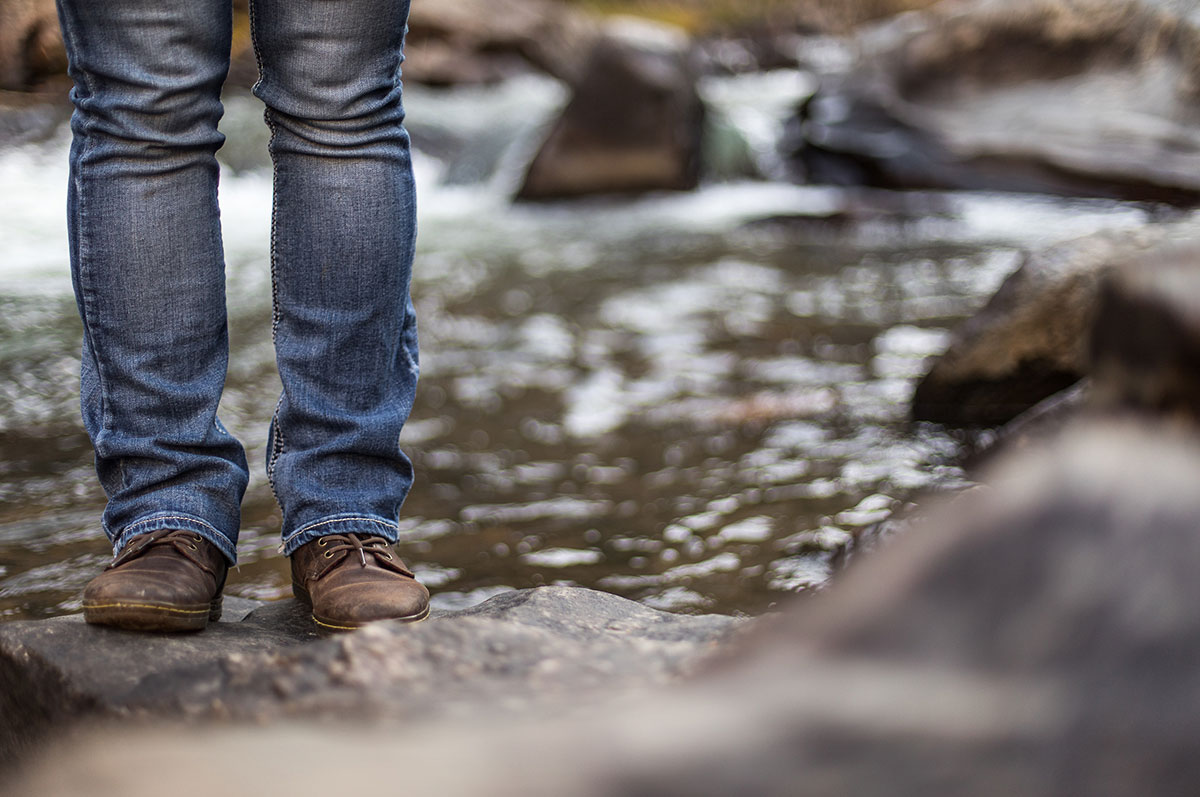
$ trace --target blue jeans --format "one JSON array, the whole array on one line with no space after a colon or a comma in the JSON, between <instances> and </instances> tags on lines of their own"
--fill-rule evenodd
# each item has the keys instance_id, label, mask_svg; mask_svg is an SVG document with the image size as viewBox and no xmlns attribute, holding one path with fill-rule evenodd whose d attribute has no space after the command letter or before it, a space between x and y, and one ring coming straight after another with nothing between
<instances>
[{"instance_id":1,"label":"blue jeans","mask_svg":"<svg viewBox=\"0 0 1200 797\"><path fill-rule=\"evenodd\" d=\"M108 498L103 527L117 550L136 534L163 528L194 530L235 561L241 502L248 480L245 453L216 417L228 360L223 253L217 200L220 92L228 70L232 31L232 0L58 0L74 85L68 211L73 281L84 330L81 389L83 420L95 447L97 471ZM254 92L266 105L275 178L271 249L274 341L283 390L271 422L268 473L282 512L285 554L324 534L358 532L396 539L398 512L412 482L412 468L397 442L411 408L418 372L416 326L409 290L415 235L415 195L399 77L409 0L251 0L252 34L261 72Z\"/></svg>"}]
</instances>

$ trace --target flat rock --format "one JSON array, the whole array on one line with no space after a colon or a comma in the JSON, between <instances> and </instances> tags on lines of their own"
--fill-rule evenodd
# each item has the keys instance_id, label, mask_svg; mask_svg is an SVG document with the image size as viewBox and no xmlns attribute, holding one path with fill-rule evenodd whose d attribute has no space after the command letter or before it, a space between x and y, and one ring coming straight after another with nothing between
<instances>
[{"instance_id":1,"label":"flat rock","mask_svg":"<svg viewBox=\"0 0 1200 797\"><path fill-rule=\"evenodd\" d=\"M1095 234L1028 255L981 310L954 331L949 348L935 359L926 375L917 384L912 401L912 417L957 426L993 426L1006 423L1024 411L1080 380L1090 372L1089 344L1105 278L1118 271L1139 271L1179 247L1200 241L1200 224L1195 216L1173 223L1152 225L1134 231Z\"/></svg>"},{"instance_id":2,"label":"flat rock","mask_svg":"<svg viewBox=\"0 0 1200 797\"><path fill-rule=\"evenodd\" d=\"M1200 440L1141 425L1109 422L1072 430L1049 448L1009 458L986 479L989 487L964 494L918 529L854 564L833 587L771 621L762 621L696 676L655 693L616 694L581 711L550 716L483 712L464 718L444 713L397 722L290 723L261 726L107 729L54 746L8 790L15 797L49 794L87 797L329 792L464 795L794 795L1061 794L1134 795L1187 793L1200 775L1194 747L1199 734L1200 580L1194 577L1200 558ZM507 651L491 651L474 678L507 667ZM127 766L129 749L156 767ZM590 623L577 641L584 646L601 628Z\"/></svg>"},{"instance_id":3,"label":"flat rock","mask_svg":"<svg viewBox=\"0 0 1200 797\"><path fill-rule=\"evenodd\" d=\"M27 751L49 731L60 730L80 720L110 717L198 717L263 721L277 717L392 718L489 708L511 710L556 704L566 706L602 691L667 683L692 669L740 624L731 617L671 615L606 593L576 588L548 587L505 593L467 610L441 613L416 626L382 623L339 638L316 639L304 610L293 600L255 609L241 622L220 622L200 634L164 636L138 634L88 626L77 616L0 625L0 752L8 761Z\"/></svg>"},{"instance_id":4,"label":"flat rock","mask_svg":"<svg viewBox=\"0 0 1200 797\"><path fill-rule=\"evenodd\" d=\"M900 187L996 190L1159 200L1193 205L1200 197L1200 108L1194 76L1200 63L1200 25L1194 3L1147 0L954 0L920 13L898 17L863 33L858 39L860 55L856 66L844 77L832 76L801 114L804 145L796 152L813 181Z\"/></svg>"}]
</instances>

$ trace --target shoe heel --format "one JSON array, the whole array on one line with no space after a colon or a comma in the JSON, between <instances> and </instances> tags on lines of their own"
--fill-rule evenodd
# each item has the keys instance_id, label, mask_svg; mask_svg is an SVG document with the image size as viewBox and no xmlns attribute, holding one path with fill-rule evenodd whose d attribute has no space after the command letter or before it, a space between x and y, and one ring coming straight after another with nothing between
<instances>
[{"instance_id":1,"label":"shoe heel","mask_svg":"<svg viewBox=\"0 0 1200 797\"><path fill-rule=\"evenodd\" d=\"M219 621L222 615L223 607L223 596L219 595L210 603L209 620L211 622L215 622Z\"/></svg>"}]
</instances>

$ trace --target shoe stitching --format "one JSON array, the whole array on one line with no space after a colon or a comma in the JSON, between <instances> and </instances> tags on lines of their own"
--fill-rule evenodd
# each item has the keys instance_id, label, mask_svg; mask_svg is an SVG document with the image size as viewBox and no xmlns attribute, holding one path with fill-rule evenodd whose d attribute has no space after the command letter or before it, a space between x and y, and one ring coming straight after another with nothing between
<instances>
[{"instance_id":1,"label":"shoe stitching","mask_svg":"<svg viewBox=\"0 0 1200 797\"><path fill-rule=\"evenodd\" d=\"M402 622L415 623L420 622L428 618L429 612L428 608L422 613L403 617L381 618L377 620L368 621L362 625L348 626L338 625L322 621L312 614L312 620L318 625L329 629L350 631L358 629L369 623L378 622L382 622L388 620L394 620Z\"/></svg>"},{"instance_id":2,"label":"shoe stitching","mask_svg":"<svg viewBox=\"0 0 1200 797\"><path fill-rule=\"evenodd\" d=\"M85 611L95 609L118 608L129 608L152 609L164 612L180 614L206 614L213 610L211 606L196 610L175 608L151 604L127 603L119 603L95 604L89 604L85 603L83 607Z\"/></svg>"},{"instance_id":3,"label":"shoe stitching","mask_svg":"<svg viewBox=\"0 0 1200 797\"><path fill-rule=\"evenodd\" d=\"M356 630L362 626L344 626L336 625L324 622L318 619L314 616L311 617L315 623L320 626L336 630Z\"/></svg>"}]
</instances>

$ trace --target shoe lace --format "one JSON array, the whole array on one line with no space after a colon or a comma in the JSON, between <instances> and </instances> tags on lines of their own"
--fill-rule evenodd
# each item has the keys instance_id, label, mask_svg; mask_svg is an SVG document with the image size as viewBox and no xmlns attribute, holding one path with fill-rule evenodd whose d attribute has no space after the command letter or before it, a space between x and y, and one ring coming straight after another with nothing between
<instances>
[{"instance_id":1,"label":"shoe lace","mask_svg":"<svg viewBox=\"0 0 1200 797\"><path fill-rule=\"evenodd\" d=\"M217 574L212 567L200 558L198 543L205 542L202 537L194 532L184 530L162 529L135 537L105 569L112 569L142 556L154 547L170 546L204 572L216 578Z\"/></svg>"},{"instance_id":2,"label":"shoe lace","mask_svg":"<svg viewBox=\"0 0 1200 797\"><path fill-rule=\"evenodd\" d=\"M322 557L332 560L340 554L342 559L357 553L361 567L366 568L369 563L368 556L381 567L412 577L412 573L407 570L391 552L389 542L383 537L372 535L362 535L354 533L324 535L316 541L319 548L323 549Z\"/></svg>"}]
</instances>

